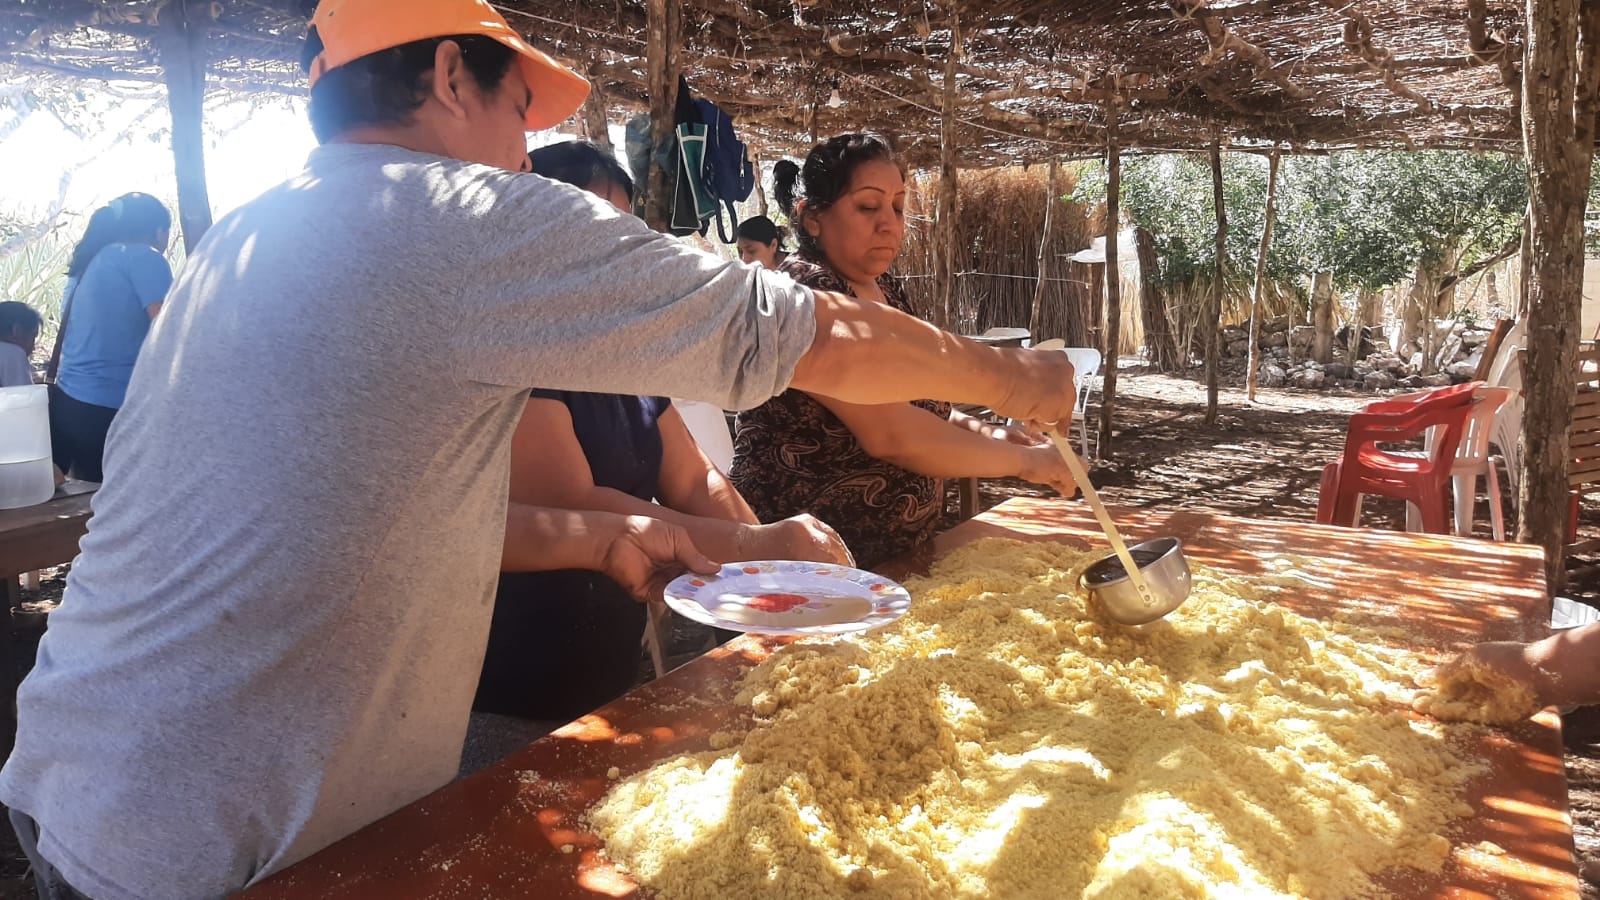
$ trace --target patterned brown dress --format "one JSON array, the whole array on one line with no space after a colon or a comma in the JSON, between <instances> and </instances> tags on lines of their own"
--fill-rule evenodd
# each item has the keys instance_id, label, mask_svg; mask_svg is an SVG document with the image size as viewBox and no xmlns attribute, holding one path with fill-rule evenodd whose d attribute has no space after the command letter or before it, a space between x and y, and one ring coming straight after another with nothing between
<instances>
[{"instance_id":1,"label":"patterned brown dress","mask_svg":"<svg viewBox=\"0 0 1600 900\"><path fill-rule=\"evenodd\" d=\"M868 455L842 420L806 393L791 389L757 408L738 415L731 480L764 524L800 513L810 513L835 528L862 567L871 567L900 554L933 535L944 504L943 479L924 476ZM800 252L791 255L778 269L806 286L856 296L846 281L830 268ZM888 304L901 312L912 313L899 280L885 273L877 282ZM916 405L947 419L950 404L919 400Z\"/></svg>"}]
</instances>

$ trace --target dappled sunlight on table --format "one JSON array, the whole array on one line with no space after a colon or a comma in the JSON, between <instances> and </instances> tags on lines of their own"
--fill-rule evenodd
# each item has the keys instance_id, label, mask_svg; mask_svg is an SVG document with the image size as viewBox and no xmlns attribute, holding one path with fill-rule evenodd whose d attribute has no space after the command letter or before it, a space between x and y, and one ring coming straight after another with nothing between
<instances>
[{"instance_id":1,"label":"dappled sunlight on table","mask_svg":"<svg viewBox=\"0 0 1600 900\"><path fill-rule=\"evenodd\" d=\"M746 635L518 751L472 777L452 784L246 892L246 900L311 896L355 898L490 896L560 898L637 895L635 882L604 859L583 815L618 782L680 754L706 750L716 732L745 729L751 714L732 700L743 675L789 641ZM1437 653L1479 640L1536 638L1548 630L1549 600L1542 590L1542 557L1535 547L1475 540L1227 518L1173 509L1131 511L1113 507L1112 514L1130 541L1179 536L1192 563L1222 575L1272 576L1275 603L1315 619L1338 617L1386 629L1385 636ZM1557 717L1550 711L1505 730L1478 729L1463 750L1486 764L1487 773L1471 782L1464 797L1477 814L1461 821L1442 876L1400 871L1380 879L1381 888L1397 896L1504 897L1576 897L1577 886ZM1018 498L997 508L879 571L895 579L926 571L937 555L984 537L1059 541L1074 548L1108 552L1105 539L1082 503ZM1017 778L1091 778L1108 751L1080 741L1063 750L1018 746L996 757ZM1050 811L1034 799L1010 802L1001 786L993 807L1005 812L981 833L1001 858ZM886 678L905 686L933 677L929 659L905 659ZM1248 677L1250 673L1208 673L1173 655L1173 679ZM1205 798L1179 796L1175 813L1206 818ZM1006 682L1005 662L988 653L984 682ZM1194 749L1181 741L1160 751L1181 767ZM1303 702L1306 728L1337 712ZM1164 622L1142 633L1167 644L1179 623ZM974 688L962 701L984 716L985 693ZM1135 889L1129 873L1112 873L1113 890ZM1029 627L1051 626L1033 611L1019 609ZM727 808L738 809L743 788L736 784ZM1264 786L1275 776L1264 768L1252 776ZM901 869L906 884L918 883L911 868ZM1129 703L1129 699L1106 696L1103 704ZM843 894L849 872L836 877Z\"/></svg>"}]
</instances>

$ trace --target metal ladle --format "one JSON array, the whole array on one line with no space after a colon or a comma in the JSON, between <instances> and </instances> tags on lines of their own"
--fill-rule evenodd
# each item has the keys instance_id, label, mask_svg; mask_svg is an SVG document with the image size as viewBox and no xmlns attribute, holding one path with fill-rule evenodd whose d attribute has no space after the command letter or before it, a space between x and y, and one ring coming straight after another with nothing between
<instances>
[{"instance_id":1,"label":"metal ladle","mask_svg":"<svg viewBox=\"0 0 1600 900\"><path fill-rule=\"evenodd\" d=\"M1146 609L1157 614L1131 613L1111 604L1102 604L1109 616L1122 624L1141 624L1163 616L1179 605L1187 598L1189 587L1188 578L1184 577L1179 586L1167 590L1181 590L1182 597L1165 596L1159 599L1126 545L1097 492L1089 480L1085 467L1072 448L1068 439L1057 432L1050 432L1049 437L1081 490L1086 501L1095 515L1113 550L1122 565L1128 580L1136 590ZM1181 560L1181 546L1174 549ZM1183 571L1186 576L1188 567L1184 564Z\"/></svg>"}]
</instances>

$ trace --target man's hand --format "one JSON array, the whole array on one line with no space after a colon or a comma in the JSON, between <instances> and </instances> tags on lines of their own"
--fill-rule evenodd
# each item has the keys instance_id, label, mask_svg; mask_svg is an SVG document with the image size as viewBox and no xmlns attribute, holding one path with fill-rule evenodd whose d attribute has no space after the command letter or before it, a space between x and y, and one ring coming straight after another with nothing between
<instances>
[{"instance_id":1,"label":"man's hand","mask_svg":"<svg viewBox=\"0 0 1600 900\"><path fill-rule=\"evenodd\" d=\"M1534 657L1534 645L1511 642L1486 642L1474 646L1436 668L1420 672L1415 681L1422 689L1413 706L1419 711L1445 720L1466 720L1492 724L1509 724L1533 715L1547 704L1556 701L1550 674L1542 668Z\"/></svg>"},{"instance_id":2,"label":"man's hand","mask_svg":"<svg viewBox=\"0 0 1600 900\"><path fill-rule=\"evenodd\" d=\"M801 514L770 524L750 527L749 548L752 559L779 559L811 561L850 566L854 565L853 556L840 537L830 526L809 514Z\"/></svg>"},{"instance_id":3,"label":"man's hand","mask_svg":"<svg viewBox=\"0 0 1600 900\"><path fill-rule=\"evenodd\" d=\"M1065 434L1069 431L1076 401L1075 370L1066 354L1053 350L1041 350L991 348L995 354L1002 354L1001 363L1003 395L1000 401L988 404L995 413L1026 423L1040 430L1055 430Z\"/></svg>"},{"instance_id":4,"label":"man's hand","mask_svg":"<svg viewBox=\"0 0 1600 900\"><path fill-rule=\"evenodd\" d=\"M616 529L604 546L596 568L620 584L640 601L660 600L668 582L687 571L713 575L720 567L696 549L683 528L643 516L622 516Z\"/></svg>"}]
</instances>

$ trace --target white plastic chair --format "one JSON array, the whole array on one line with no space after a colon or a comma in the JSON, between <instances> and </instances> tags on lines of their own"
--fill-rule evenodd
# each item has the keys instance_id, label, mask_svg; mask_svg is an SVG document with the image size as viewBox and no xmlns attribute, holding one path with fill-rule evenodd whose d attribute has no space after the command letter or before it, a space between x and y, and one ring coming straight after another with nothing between
<instances>
[{"instance_id":1,"label":"white plastic chair","mask_svg":"<svg viewBox=\"0 0 1600 900\"><path fill-rule=\"evenodd\" d=\"M1510 388L1485 384L1474 391L1474 402L1451 469L1454 504L1454 533L1459 536L1471 536L1473 513L1478 477L1483 476L1490 508L1492 532L1495 540L1505 540L1504 519L1495 457L1490 454L1489 445L1501 410L1515 392ZM1420 511L1412 504L1407 504L1407 532L1422 531ZM1430 428L1422 454L1432 454L1435 430ZM1398 401L1426 396L1427 391L1418 394L1393 398Z\"/></svg>"},{"instance_id":2,"label":"white plastic chair","mask_svg":"<svg viewBox=\"0 0 1600 900\"><path fill-rule=\"evenodd\" d=\"M1077 394L1074 409L1074 420L1080 431L1080 455L1086 458L1092 458L1089 449L1090 433L1098 430L1091 427L1086 417L1089 399L1094 390L1102 359L1099 349L1083 347L1062 347L1062 351L1067 354L1074 368L1074 383ZM1096 453L1098 449L1098 439L1096 435Z\"/></svg>"},{"instance_id":3,"label":"white plastic chair","mask_svg":"<svg viewBox=\"0 0 1600 900\"><path fill-rule=\"evenodd\" d=\"M1487 384L1511 389L1512 393L1501 408L1492 425L1489 440L1505 463L1510 490L1514 495L1519 488L1520 472L1520 456L1519 441L1521 432L1524 401L1522 395L1523 376L1520 361L1520 352L1526 345L1525 320L1519 320L1507 332L1486 377Z\"/></svg>"},{"instance_id":4,"label":"white plastic chair","mask_svg":"<svg viewBox=\"0 0 1600 900\"><path fill-rule=\"evenodd\" d=\"M734 453L733 442L724 411L714 405L699 401L673 399L673 404L679 413L694 440L719 471L726 474L730 468Z\"/></svg>"}]
</instances>

